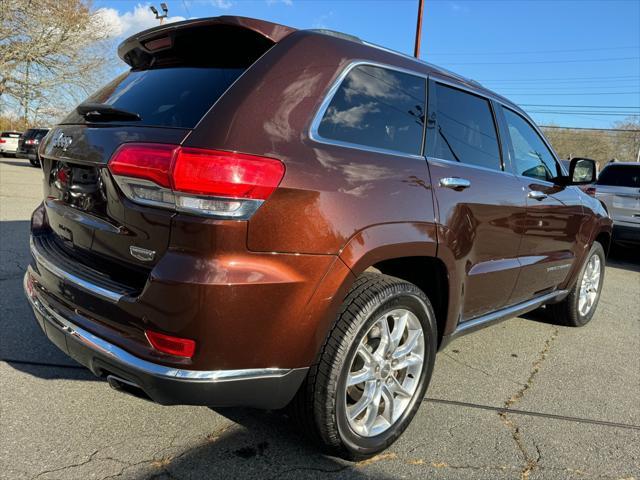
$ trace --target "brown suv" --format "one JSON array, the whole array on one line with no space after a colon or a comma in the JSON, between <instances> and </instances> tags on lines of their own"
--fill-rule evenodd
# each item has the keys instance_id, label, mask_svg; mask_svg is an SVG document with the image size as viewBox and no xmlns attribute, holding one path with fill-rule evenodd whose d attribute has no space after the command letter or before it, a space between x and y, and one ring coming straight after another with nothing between
<instances>
[{"instance_id":1,"label":"brown suv","mask_svg":"<svg viewBox=\"0 0 640 480\"><path fill-rule=\"evenodd\" d=\"M119 46L119 55L132 68L92 96L49 133L40 148L45 200L32 215L31 262L24 285L40 326L52 342L116 388L166 404L279 408L290 405L311 432L333 451L353 458L372 454L390 445L410 423L427 389L437 349L461 334L546 305L558 321L578 327L592 319L603 281L605 254L610 241L611 221L600 202L578 190L535 125L515 104L460 76L347 35L324 31L303 31L248 18L220 17L164 25L133 36ZM581 159L581 172L594 166Z\"/></svg>"}]
</instances>

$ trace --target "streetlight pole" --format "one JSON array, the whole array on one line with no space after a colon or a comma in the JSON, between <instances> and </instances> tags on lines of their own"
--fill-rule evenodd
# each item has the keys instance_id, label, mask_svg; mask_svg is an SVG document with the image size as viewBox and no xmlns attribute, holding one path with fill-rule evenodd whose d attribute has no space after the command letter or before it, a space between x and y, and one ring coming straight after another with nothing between
<instances>
[{"instance_id":1,"label":"streetlight pole","mask_svg":"<svg viewBox=\"0 0 640 480\"><path fill-rule=\"evenodd\" d=\"M414 57L419 58L421 42L422 19L423 15L424 4L424 0L418 0L419 5L418 6L418 10L416 31L414 53Z\"/></svg>"}]
</instances>

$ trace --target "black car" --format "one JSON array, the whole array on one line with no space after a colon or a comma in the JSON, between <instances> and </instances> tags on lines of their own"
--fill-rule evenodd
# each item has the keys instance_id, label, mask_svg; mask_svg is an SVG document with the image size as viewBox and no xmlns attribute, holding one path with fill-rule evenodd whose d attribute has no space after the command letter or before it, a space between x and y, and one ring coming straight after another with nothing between
<instances>
[{"instance_id":1,"label":"black car","mask_svg":"<svg viewBox=\"0 0 640 480\"><path fill-rule=\"evenodd\" d=\"M39 166L40 164L37 154L39 144L42 139L47 134L49 130L45 128L33 128L27 130L19 140L16 155L21 158L25 158L29 160L32 166Z\"/></svg>"}]
</instances>

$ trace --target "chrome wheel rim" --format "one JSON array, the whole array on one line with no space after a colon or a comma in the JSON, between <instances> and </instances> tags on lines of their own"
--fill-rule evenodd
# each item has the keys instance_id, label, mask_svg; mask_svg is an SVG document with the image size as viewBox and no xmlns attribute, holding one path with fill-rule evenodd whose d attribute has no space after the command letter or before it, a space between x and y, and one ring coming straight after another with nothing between
<instances>
[{"instance_id":1,"label":"chrome wheel rim","mask_svg":"<svg viewBox=\"0 0 640 480\"><path fill-rule=\"evenodd\" d=\"M585 316L590 312L595 304L599 289L601 272L601 261L599 255L593 255L589 260L585 269L580 287L578 308L580 315Z\"/></svg>"},{"instance_id":2,"label":"chrome wheel rim","mask_svg":"<svg viewBox=\"0 0 640 480\"><path fill-rule=\"evenodd\" d=\"M404 309L394 309L378 318L361 340L348 372L344 396L346 416L350 426L356 434L366 437L376 436L388 430L402 415L407 409L418 387L424 362L425 348L424 334L420 321L411 311Z\"/></svg>"}]
</instances>

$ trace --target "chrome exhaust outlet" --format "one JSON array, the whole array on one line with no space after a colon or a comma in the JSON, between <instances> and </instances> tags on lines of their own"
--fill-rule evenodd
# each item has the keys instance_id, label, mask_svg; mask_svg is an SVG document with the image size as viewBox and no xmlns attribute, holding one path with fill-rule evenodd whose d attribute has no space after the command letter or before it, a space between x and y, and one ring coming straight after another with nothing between
<instances>
[{"instance_id":1,"label":"chrome exhaust outlet","mask_svg":"<svg viewBox=\"0 0 640 480\"><path fill-rule=\"evenodd\" d=\"M115 376L111 374L106 375L106 379L110 387L120 392L131 395L137 398L145 399L146 400L150 400L149 396L148 396L140 386L130 381Z\"/></svg>"}]
</instances>

